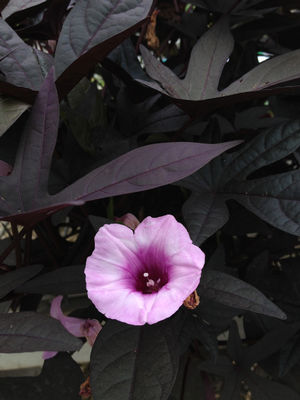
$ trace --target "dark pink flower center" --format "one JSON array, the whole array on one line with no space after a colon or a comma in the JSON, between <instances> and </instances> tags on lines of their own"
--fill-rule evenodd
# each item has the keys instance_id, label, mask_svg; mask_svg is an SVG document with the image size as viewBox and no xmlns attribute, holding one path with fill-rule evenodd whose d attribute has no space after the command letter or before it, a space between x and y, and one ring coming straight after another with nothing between
<instances>
[{"instance_id":1,"label":"dark pink flower center","mask_svg":"<svg viewBox=\"0 0 300 400\"><path fill-rule=\"evenodd\" d=\"M150 294L158 291L169 281L168 271L170 267L167 258L160 252L155 249L151 248L144 252L139 253L139 266L136 271L135 276L135 290L136 290L145 294Z\"/></svg>"},{"instance_id":2,"label":"dark pink flower center","mask_svg":"<svg viewBox=\"0 0 300 400\"><path fill-rule=\"evenodd\" d=\"M149 272L142 272L144 273L140 273L136 280L136 290L141 292L145 294L150 294L154 292L158 292L168 281L168 278L166 273L156 274L151 273L151 276Z\"/></svg>"}]
</instances>

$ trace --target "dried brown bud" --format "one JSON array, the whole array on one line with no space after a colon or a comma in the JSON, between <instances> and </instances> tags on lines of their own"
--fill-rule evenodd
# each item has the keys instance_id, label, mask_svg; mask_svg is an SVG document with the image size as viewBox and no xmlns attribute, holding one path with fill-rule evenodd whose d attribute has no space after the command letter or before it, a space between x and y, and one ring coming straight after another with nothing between
<instances>
[{"instance_id":1,"label":"dried brown bud","mask_svg":"<svg viewBox=\"0 0 300 400\"><path fill-rule=\"evenodd\" d=\"M119 218L117 217L115 217L115 221L123 224L130 228L130 229L135 230L135 228L139 225L140 221L132 214L130 213L128 213Z\"/></svg>"},{"instance_id":2,"label":"dried brown bud","mask_svg":"<svg viewBox=\"0 0 300 400\"><path fill-rule=\"evenodd\" d=\"M188 296L184 301L183 303L186 308L190 309L194 309L199 305L200 301L199 297L196 290Z\"/></svg>"},{"instance_id":3,"label":"dried brown bud","mask_svg":"<svg viewBox=\"0 0 300 400\"><path fill-rule=\"evenodd\" d=\"M90 377L88 377L80 386L80 390L79 395L83 398L81 399L86 399L90 398L92 394L90 384Z\"/></svg>"}]
</instances>

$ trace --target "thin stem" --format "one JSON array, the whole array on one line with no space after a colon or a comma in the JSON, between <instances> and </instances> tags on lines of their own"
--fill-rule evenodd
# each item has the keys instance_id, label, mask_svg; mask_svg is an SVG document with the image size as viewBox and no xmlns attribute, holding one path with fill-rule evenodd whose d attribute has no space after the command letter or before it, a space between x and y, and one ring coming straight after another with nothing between
<instances>
[{"instance_id":1,"label":"thin stem","mask_svg":"<svg viewBox=\"0 0 300 400\"><path fill-rule=\"evenodd\" d=\"M16 268L20 268L22 265L22 261L21 246L20 239L17 227L17 225L15 222L11 222L11 225L14 239L16 240L15 245L16 263Z\"/></svg>"},{"instance_id":2,"label":"thin stem","mask_svg":"<svg viewBox=\"0 0 300 400\"><path fill-rule=\"evenodd\" d=\"M43 221L43 224L45 228L47 233L51 239L59 254L61 254L63 253L63 249L55 231L54 230L52 225L49 220L49 219Z\"/></svg>"},{"instance_id":3,"label":"thin stem","mask_svg":"<svg viewBox=\"0 0 300 400\"><path fill-rule=\"evenodd\" d=\"M227 14L229 14L237 7L240 2L240 0L237 0L233 5L227 12Z\"/></svg>"},{"instance_id":4,"label":"thin stem","mask_svg":"<svg viewBox=\"0 0 300 400\"><path fill-rule=\"evenodd\" d=\"M17 243L18 242L16 241L21 239L27 231L28 229L23 228L20 233L18 233L18 239L17 238L17 237L14 237L10 245L4 250L0 256L0 264L2 264L7 257L15 247Z\"/></svg>"},{"instance_id":5,"label":"thin stem","mask_svg":"<svg viewBox=\"0 0 300 400\"><path fill-rule=\"evenodd\" d=\"M24 265L29 265L30 263L30 253L31 247L32 233L32 229L27 232L25 240L25 244L24 259Z\"/></svg>"},{"instance_id":6,"label":"thin stem","mask_svg":"<svg viewBox=\"0 0 300 400\"><path fill-rule=\"evenodd\" d=\"M59 266L58 262L57 262L56 258L53 253L52 249L48 242L45 238L41 228L39 227L41 226L36 225L35 230L42 245L46 251L49 257L52 261L55 267L58 268Z\"/></svg>"},{"instance_id":7,"label":"thin stem","mask_svg":"<svg viewBox=\"0 0 300 400\"><path fill-rule=\"evenodd\" d=\"M180 8L178 3L177 0L173 0L174 8L176 13L179 14L180 14Z\"/></svg>"}]
</instances>

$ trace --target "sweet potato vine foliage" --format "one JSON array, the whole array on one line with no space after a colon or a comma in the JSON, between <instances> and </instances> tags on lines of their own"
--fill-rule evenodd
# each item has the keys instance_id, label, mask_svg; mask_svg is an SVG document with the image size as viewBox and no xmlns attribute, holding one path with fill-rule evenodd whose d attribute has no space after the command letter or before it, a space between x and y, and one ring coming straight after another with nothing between
<instances>
[{"instance_id":1,"label":"sweet potato vine foliage","mask_svg":"<svg viewBox=\"0 0 300 400\"><path fill-rule=\"evenodd\" d=\"M299 372L300 349L299 286L300 185L299 164L300 131L299 108L300 51L299 47L300 11L298 2L293 0L156 0L0 0L0 353L41 352L41 370L38 376L12 376L7 365L1 365L0 400L78 399L91 397L95 400L181 400L300 399ZM91 354L88 366L82 364L77 353L85 343Z\"/></svg>"}]
</instances>

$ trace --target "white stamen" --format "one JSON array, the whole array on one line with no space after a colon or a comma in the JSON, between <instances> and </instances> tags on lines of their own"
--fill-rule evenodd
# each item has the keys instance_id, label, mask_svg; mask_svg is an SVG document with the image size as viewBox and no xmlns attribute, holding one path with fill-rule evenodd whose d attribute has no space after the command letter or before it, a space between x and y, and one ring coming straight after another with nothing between
<instances>
[{"instance_id":1,"label":"white stamen","mask_svg":"<svg viewBox=\"0 0 300 400\"><path fill-rule=\"evenodd\" d=\"M148 274L150 273L147 272L143 273L144 278L145 277L148 277L150 275Z\"/></svg>"},{"instance_id":2,"label":"white stamen","mask_svg":"<svg viewBox=\"0 0 300 400\"><path fill-rule=\"evenodd\" d=\"M146 282L147 287L151 287L155 285L155 282L151 279L149 279L147 283Z\"/></svg>"},{"instance_id":3,"label":"white stamen","mask_svg":"<svg viewBox=\"0 0 300 400\"><path fill-rule=\"evenodd\" d=\"M160 283L161 279L159 278L156 282L158 285Z\"/></svg>"}]
</instances>

